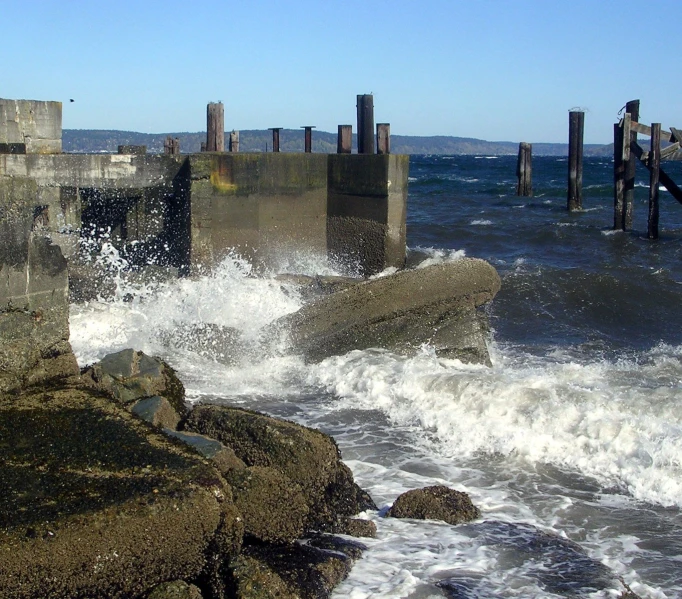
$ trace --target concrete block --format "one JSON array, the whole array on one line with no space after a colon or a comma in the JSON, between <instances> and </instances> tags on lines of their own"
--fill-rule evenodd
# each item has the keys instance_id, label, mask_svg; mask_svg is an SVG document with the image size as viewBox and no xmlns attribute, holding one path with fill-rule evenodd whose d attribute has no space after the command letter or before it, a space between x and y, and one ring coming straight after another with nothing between
<instances>
[{"instance_id":1,"label":"concrete block","mask_svg":"<svg viewBox=\"0 0 682 599\"><path fill-rule=\"evenodd\" d=\"M62 102L51 102L28 100L16 100L0 99L0 143L15 144L26 144L26 153L47 154L61 153L62 149Z\"/></svg>"}]
</instances>

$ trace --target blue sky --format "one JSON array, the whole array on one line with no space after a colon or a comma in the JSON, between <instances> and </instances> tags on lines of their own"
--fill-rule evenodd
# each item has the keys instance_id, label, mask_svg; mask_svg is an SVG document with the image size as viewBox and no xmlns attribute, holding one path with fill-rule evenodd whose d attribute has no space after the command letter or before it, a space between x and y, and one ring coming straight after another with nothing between
<instances>
[{"instance_id":1,"label":"blue sky","mask_svg":"<svg viewBox=\"0 0 682 599\"><path fill-rule=\"evenodd\" d=\"M224 102L226 129L314 126L332 132L340 124L356 124L355 95L373 92L376 122L391 122L391 133L411 135L451 135L501 141L566 142L570 108L585 108L585 143L609 143L619 109L631 98L642 101L642 121L682 127L682 91L679 42L676 33L682 21L682 0L617 1L603 0L393 0L201 1L0 0L0 36L4 53L0 65L0 97L63 101L63 128L125 129L145 132L204 131L207 102Z\"/></svg>"}]
</instances>

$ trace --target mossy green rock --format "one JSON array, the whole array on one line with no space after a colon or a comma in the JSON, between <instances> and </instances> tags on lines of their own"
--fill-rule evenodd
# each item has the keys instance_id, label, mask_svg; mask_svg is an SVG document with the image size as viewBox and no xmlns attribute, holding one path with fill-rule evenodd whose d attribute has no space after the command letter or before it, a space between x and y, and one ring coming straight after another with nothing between
<instances>
[{"instance_id":1,"label":"mossy green rock","mask_svg":"<svg viewBox=\"0 0 682 599\"><path fill-rule=\"evenodd\" d=\"M474 520L480 516L480 511L472 503L467 494L441 485L437 485L409 491L399 496L387 513L387 517L441 520L453 525Z\"/></svg>"},{"instance_id":2,"label":"mossy green rock","mask_svg":"<svg viewBox=\"0 0 682 599\"><path fill-rule=\"evenodd\" d=\"M227 473L226 477L232 488L235 504L244 521L245 534L261 541L278 543L291 542L300 537L304 532L309 510L306 500L299 486L286 476L274 468L258 466L253 466L240 470L234 470Z\"/></svg>"},{"instance_id":3,"label":"mossy green rock","mask_svg":"<svg viewBox=\"0 0 682 599\"><path fill-rule=\"evenodd\" d=\"M157 432L115 403L89 388L76 386L58 386L48 389L28 389L17 395L0 395L0 466L3 482L0 492L0 595L4 598L139 597L161 582L196 577L205 567L207 549L231 501L230 490L215 469L184 446Z\"/></svg>"},{"instance_id":4,"label":"mossy green rock","mask_svg":"<svg viewBox=\"0 0 682 599\"><path fill-rule=\"evenodd\" d=\"M339 516L351 516L367 509L377 509L371 498L354 483L352 474L346 465L341 462L340 453L333 439L320 431L244 409L210 405L200 405L193 409L185 424L185 429L211 436L232 448L237 456L248 466L271 467L281 472L300 487L309 507L305 530L331 530Z\"/></svg>"},{"instance_id":5,"label":"mossy green rock","mask_svg":"<svg viewBox=\"0 0 682 599\"><path fill-rule=\"evenodd\" d=\"M233 596L240 599L327 599L332 591L350 572L353 560L338 550L330 551L305 545L254 545L245 547L240 555L233 563Z\"/></svg>"}]
</instances>

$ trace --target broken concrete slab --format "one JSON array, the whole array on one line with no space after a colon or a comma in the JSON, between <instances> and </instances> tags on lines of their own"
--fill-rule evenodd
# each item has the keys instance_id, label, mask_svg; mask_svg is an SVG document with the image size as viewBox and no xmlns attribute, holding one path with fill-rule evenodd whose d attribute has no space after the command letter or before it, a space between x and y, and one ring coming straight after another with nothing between
<instances>
[{"instance_id":1,"label":"broken concrete slab","mask_svg":"<svg viewBox=\"0 0 682 599\"><path fill-rule=\"evenodd\" d=\"M302 353L309 361L319 361L332 355L339 355L355 349L384 348L400 353L412 353L425 344L432 346L439 355L468 362L490 364L486 344L486 318L476 309L492 299L500 288L500 279L495 269L487 262L477 259L462 259L456 261L405 271L357 284L303 306L299 311L275 321L265 338L279 330L289 335L292 351Z\"/></svg>"}]
</instances>

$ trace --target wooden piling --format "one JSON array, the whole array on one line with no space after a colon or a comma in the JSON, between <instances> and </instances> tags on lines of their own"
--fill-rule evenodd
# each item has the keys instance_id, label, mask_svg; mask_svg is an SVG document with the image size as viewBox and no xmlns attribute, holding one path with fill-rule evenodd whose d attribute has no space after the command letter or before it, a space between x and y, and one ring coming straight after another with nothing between
<instances>
[{"instance_id":1,"label":"wooden piling","mask_svg":"<svg viewBox=\"0 0 682 599\"><path fill-rule=\"evenodd\" d=\"M210 103L207 106L207 134L206 151L214 151L223 152L225 147L224 138L224 108L222 102Z\"/></svg>"},{"instance_id":2,"label":"wooden piling","mask_svg":"<svg viewBox=\"0 0 682 599\"><path fill-rule=\"evenodd\" d=\"M272 132L272 152L280 152L280 134L281 126L276 128L269 128ZM266 149L267 152L267 146Z\"/></svg>"},{"instance_id":3,"label":"wooden piling","mask_svg":"<svg viewBox=\"0 0 682 599\"><path fill-rule=\"evenodd\" d=\"M374 154L374 120L373 97L371 94L357 95L357 123L358 133L357 138L358 154Z\"/></svg>"},{"instance_id":4,"label":"wooden piling","mask_svg":"<svg viewBox=\"0 0 682 599\"><path fill-rule=\"evenodd\" d=\"M229 152L239 152L239 131L231 131L229 138Z\"/></svg>"},{"instance_id":5,"label":"wooden piling","mask_svg":"<svg viewBox=\"0 0 682 599\"><path fill-rule=\"evenodd\" d=\"M352 149L352 125L339 125L338 128L337 149L337 153L351 153Z\"/></svg>"},{"instance_id":6,"label":"wooden piling","mask_svg":"<svg viewBox=\"0 0 682 599\"><path fill-rule=\"evenodd\" d=\"M617 122L614 126L614 226L614 230L621 230L625 228L624 219L624 176L625 174L623 156L623 127Z\"/></svg>"},{"instance_id":7,"label":"wooden piling","mask_svg":"<svg viewBox=\"0 0 682 599\"><path fill-rule=\"evenodd\" d=\"M312 153L312 130L316 126L301 126L304 130L304 153Z\"/></svg>"},{"instance_id":8,"label":"wooden piling","mask_svg":"<svg viewBox=\"0 0 682 599\"><path fill-rule=\"evenodd\" d=\"M626 134L624 138L624 155L627 155L625 166L624 197L624 229L628 230L632 228L633 220L634 196L637 157L634 153L629 151L633 144L637 143L637 130L630 130L629 140ZM630 115L630 121L639 122L639 116L640 100L633 100L626 103L626 113Z\"/></svg>"},{"instance_id":9,"label":"wooden piling","mask_svg":"<svg viewBox=\"0 0 682 599\"><path fill-rule=\"evenodd\" d=\"M166 140L164 142L164 154L171 155L176 155L180 153L180 145L179 138L172 138L171 136L167 136Z\"/></svg>"},{"instance_id":10,"label":"wooden piling","mask_svg":"<svg viewBox=\"0 0 682 599\"><path fill-rule=\"evenodd\" d=\"M517 196L531 197L533 195L532 190L532 144L522 141L519 145L517 165L517 176L518 180L517 187Z\"/></svg>"},{"instance_id":11,"label":"wooden piling","mask_svg":"<svg viewBox=\"0 0 682 599\"><path fill-rule=\"evenodd\" d=\"M377 154L390 154L390 123L377 123L376 127L377 149Z\"/></svg>"},{"instance_id":12,"label":"wooden piling","mask_svg":"<svg viewBox=\"0 0 682 599\"><path fill-rule=\"evenodd\" d=\"M660 158L661 150L660 146L661 130L661 123L652 123L651 128L651 143L649 157L650 185L649 190L648 229L648 239L658 239L659 211L659 193L660 171Z\"/></svg>"},{"instance_id":13,"label":"wooden piling","mask_svg":"<svg viewBox=\"0 0 682 599\"><path fill-rule=\"evenodd\" d=\"M584 112L580 111L571 111L569 114L569 142L568 173L568 197L567 202L569 211L582 210L582 190L583 168L583 145L584 123Z\"/></svg>"}]
</instances>

